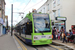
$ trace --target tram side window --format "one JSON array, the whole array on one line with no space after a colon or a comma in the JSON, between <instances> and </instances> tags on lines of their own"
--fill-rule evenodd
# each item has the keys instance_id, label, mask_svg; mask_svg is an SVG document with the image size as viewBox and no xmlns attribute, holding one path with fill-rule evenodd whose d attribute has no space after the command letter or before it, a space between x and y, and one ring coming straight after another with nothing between
<instances>
[{"instance_id":1,"label":"tram side window","mask_svg":"<svg viewBox=\"0 0 75 50\"><path fill-rule=\"evenodd\" d=\"M23 29L23 34L25 34L25 26Z\"/></svg>"},{"instance_id":2,"label":"tram side window","mask_svg":"<svg viewBox=\"0 0 75 50\"><path fill-rule=\"evenodd\" d=\"M25 34L27 35L31 35L32 31L32 22L27 22L26 25L26 30Z\"/></svg>"}]
</instances>

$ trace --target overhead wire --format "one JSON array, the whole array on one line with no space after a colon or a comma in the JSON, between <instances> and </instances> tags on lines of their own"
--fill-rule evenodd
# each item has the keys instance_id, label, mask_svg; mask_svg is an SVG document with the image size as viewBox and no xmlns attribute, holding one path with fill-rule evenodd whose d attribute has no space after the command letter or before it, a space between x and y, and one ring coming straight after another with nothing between
<instances>
[{"instance_id":1,"label":"overhead wire","mask_svg":"<svg viewBox=\"0 0 75 50\"><path fill-rule=\"evenodd\" d=\"M29 0L29 1L22 11L26 8L31 1L32 0ZM19 13L21 17L21 14L24 14L21 12L13 12L15 13Z\"/></svg>"},{"instance_id":2,"label":"overhead wire","mask_svg":"<svg viewBox=\"0 0 75 50\"><path fill-rule=\"evenodd\" d=\"M31 1L32 0L29 0L29 1L22 11L24 10Z\"/></svg>"},{"instance_id":3,"label":"overhead wire","mask_svg":"<svg viewBox=\"0 0 75 50\"><path fill-rule=\"evenodd\" d=\"M40 1L34 5L25 10L24 12L31 8L35 6L41 2L44 0L42 0ZM26 6L25 6L23 10L25 9L30 2L32 0L30 0Z\"/></svg>"},{"instance_id":4,"label":"overhead wire","mask_svg":"<svg viewBox=\"0 0 75 50\"><path fill-rule=\"evenodd\" d=\"M44 0L42 0L40 1L34 5L25 10L24 12L33 7L38 4L42 1Z\"/></svg>"},{"instance_id":5,"label":"overhead wire","mask_svg":"<svg viewBox=\"0 0 75 50\"><path fill-rule=\"evenodd\" d=\"M33 7L43 1L44 0L42 0L40 1L34 5L24 11L24 12ZM24 10L30 2L32 0L30 0L26 6L25 5Z\"/></svg>"},{"instance_id":6,"label":"overhead wire","mask_svg":"<svg viewBox=\"0 0 75 50\"><path fill-rule=\"evenodd\" d=\"M29 1L22 11L26 8L31 1L32 0L29 0ZM22 13L19 13L21 17L21 15ZM25 14L23 14L23 15L24 15Z\"/></svg>"}]
</instances>

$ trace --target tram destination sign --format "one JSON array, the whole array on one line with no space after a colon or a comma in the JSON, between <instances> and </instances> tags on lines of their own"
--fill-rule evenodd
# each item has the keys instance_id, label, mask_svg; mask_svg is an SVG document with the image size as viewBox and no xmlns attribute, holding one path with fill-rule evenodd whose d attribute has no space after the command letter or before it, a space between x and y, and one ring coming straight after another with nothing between
<instances>
[{"instance_id":1,"label":"tram destination sign","mask_svg":"<svg viewBox=\"0 0 75 50\"><path fill-rule=\"evenodd\" d=\"M40 18L38 17L43 18L48 18L49 17L48 14L41 14L35 13L34 15L33 13L33 18Z\"/></svg>"},{"instance_id":2,"label":"tram destination sign","mask_svg":"<svg viewBox=\"0 0 75 50\"><path fill-rule=\"evenodd\" d=\"M54 18L57 20L61 20L66 21L68 19L65 17L58 17Z\"/></svg>"}]
</instances>

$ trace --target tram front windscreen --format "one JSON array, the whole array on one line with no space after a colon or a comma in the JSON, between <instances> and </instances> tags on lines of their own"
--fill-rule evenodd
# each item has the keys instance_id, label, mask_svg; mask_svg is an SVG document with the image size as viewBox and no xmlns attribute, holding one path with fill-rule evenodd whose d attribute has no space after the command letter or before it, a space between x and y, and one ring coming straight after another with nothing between
<instances>
[{"instance_id":1,"label":"tram front windscreen","mask_svg":"<svg viewBox=\"0 0 75 50\"><path fill-rule=\"evenodd\" d=\"M34 14L33 15L34 27L35 33L46 32L50 32L50 22L49 15L47 14L36 14L38 13Z\"/></svg>"}]
</instances>

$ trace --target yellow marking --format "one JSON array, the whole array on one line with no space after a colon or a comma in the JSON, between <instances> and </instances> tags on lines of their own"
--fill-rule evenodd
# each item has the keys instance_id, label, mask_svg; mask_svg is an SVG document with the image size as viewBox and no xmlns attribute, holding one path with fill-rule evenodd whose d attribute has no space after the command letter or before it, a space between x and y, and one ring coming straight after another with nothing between
<instances>
[{"instance_id":1,"label":"yellow marking","mask_svg":"<svg viewBox=\"0 0 75 50\"><path fill-rule=\"evenodd\" d=\"M26 49L24 45L19 41L18 40L17 38L17 42L18 41L22 48L24 50Z\"/></svg>"},{"instance_id":2,"label":"yellow marking","mask_svg":"<svg viewBox=\"0 0 75 50\"><path fill-rule=\"evenodd\" d=\"M18 36L21 40L25 42L24 38L23 40L20 36Z\"/></svg>"},{"instance_id":3,"label":"yellow marking","mask_svg":"<svg viewBox=\"0 0 75 50\"><path fill-rule=\"evenodd\" d=\"M22 48L23 50L27 50L27 48L20 42L16 36L14 36L15 38L18 42Z\"/></svg>"},{"instance_id":4,"label":"yellow marking","mask_svg":"<svg viewBox=\"0 0 75 50\"><path fill-rule=\"evenodd\" d=\"M17 47L20 48L22 47Z\"/></svg>"},{"instance_id":5,"label":"yellow marking","mask_svg":"<svg viewBox=\"0 0 75 50\"><path fill-rule=\"evenodd\" d=\"M22 48L24 50L24 47L16 37L15 37L18 42Z\"/></svg>"},{"instance_id":6,"label":"yellow marking","mask_svg":"<svg viewBox=\"0 0 75 50\"><path fill-rule=\"evenodd\" d=\"M23 50L25 50L25 48L21 42L19 41L18 41L21 46Z\"/></svg>"},{"instance_id":7,"label":"yellow marking","mask_svg":"<svg viewBox=\"0 0 75 50\"><path fill-rule=\"evenodd\" d=\"M64 50L62 49L52 45L48 45L55 48L59 50Z\"/></svg>"},{"instance_id":8,"label":"yellow marking","mask_svg":"<svg viewBox=\"0 0 75 50\"><path fill-rule=\"evenodd\" d=\"M35 43L35 42L34 41L34 43Z\"/></svg>"}]
</instances>

